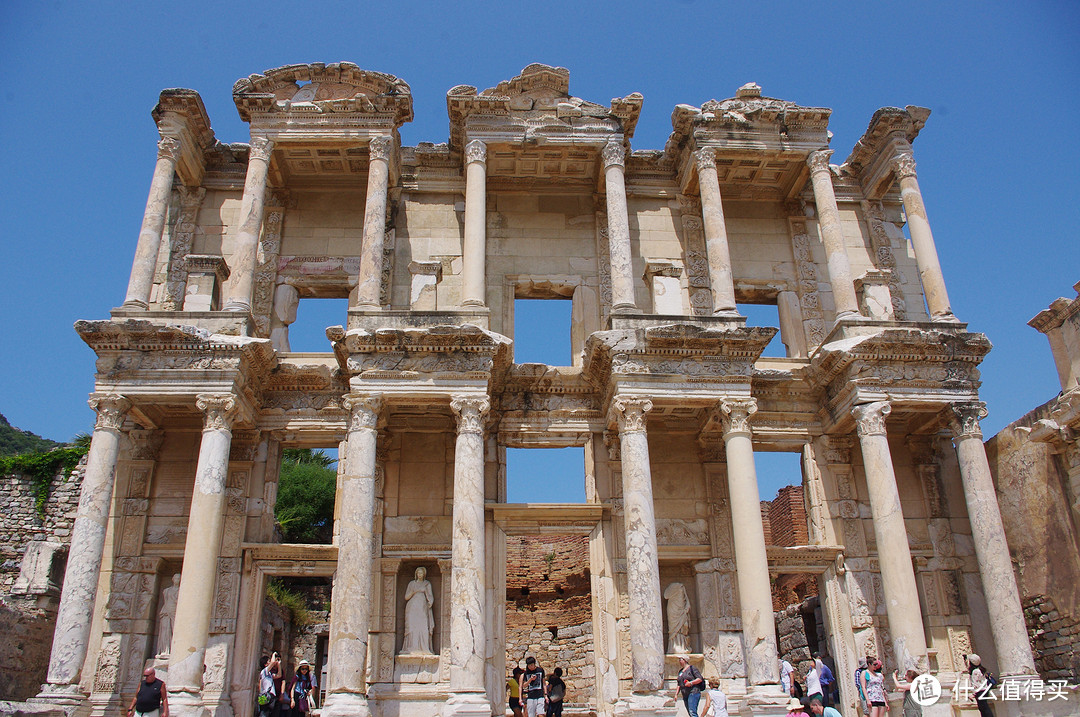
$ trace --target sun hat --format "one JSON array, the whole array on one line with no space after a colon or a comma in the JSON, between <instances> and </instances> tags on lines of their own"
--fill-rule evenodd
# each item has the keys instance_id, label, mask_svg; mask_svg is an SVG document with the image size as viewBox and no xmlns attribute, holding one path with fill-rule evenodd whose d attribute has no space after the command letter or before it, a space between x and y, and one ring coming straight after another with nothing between
<instances>
[{"instance_id":1,"label":"sun hat","mask_svg":"<svg viewBox=\"0 0 1080 717\"><path fill-rule=\"evenodd\" d=\"M972 654L968 655L968 660L971 665L976 666L981 666L981 657L977 654Z\"/></svg>"},{"instance_id":2,"label":"sun hat","mask_svg":"<svg viewBox=\"0 0 1080 717\"><path fill-rule=\"evenodd\" d=\"M792 697L786 707L789 712L798 710L801 711L804 709L802 702L797 698Z\"/></svg>"}]
</instances>

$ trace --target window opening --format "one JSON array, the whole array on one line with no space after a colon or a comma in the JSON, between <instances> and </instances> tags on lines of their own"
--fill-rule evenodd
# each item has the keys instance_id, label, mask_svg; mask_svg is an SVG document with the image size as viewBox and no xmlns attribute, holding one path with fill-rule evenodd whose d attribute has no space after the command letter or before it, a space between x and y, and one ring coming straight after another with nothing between
<instances>
[{"instance_id":1,"label":"window opening","mask_svg":"<svg viewBox=\"0 0 1080 717\"><path fill-rule=\"evenodd\" d=\"M285 326L289 352L329 353L333 350L325 332L327 327L336 325L345 326L347 322L348 298L307 298L303 297L299 299L295 314L295 321Z\"/></svg>"},{"instance_id":2,"label":"window opening","mask_svg":"<svg viewBox=\"0 0 1080 717\"><path fill-rule=\"evenodd\" d=\"M585 503L584 447L569 447L565 448L506 448L507 503Z\"/></svg>"},{"instance_id":3,"label":"window opening","mask_svg":"<svg viewBox=\"0 0 1080 717\"><path fill-rule=\"evenodd\" d=\"M779 311L776 304L753 304L737 303L737 309L739 313L747 317L747 327L765 327L780 328ZM779 329L762 353L762 357L788 357L787 349L781 339Z\"/></svg>"},{"instance_id":4,"label":"window opening","mask_svg":"<svg viewBox=\"0 0 1080 717\"><path fill-rule=\"evenodd\" d=\"M571 343L571 325L572 301L565 299L514 299L514 360L518 363L541 363L553 366L572 366Z\"/></svg>"},{"instance_id":5,"label":"window opening","mask_svg":"<svg viewBox=\"0 0 1080 717\"><path fill-rule=\"evenodd\" d=\"M332 544L334 525L334 509L337 481L337 449L286 448L282 452L276 503L274 507L275 531L281 543Z\"/></svg>"}]
</instances>

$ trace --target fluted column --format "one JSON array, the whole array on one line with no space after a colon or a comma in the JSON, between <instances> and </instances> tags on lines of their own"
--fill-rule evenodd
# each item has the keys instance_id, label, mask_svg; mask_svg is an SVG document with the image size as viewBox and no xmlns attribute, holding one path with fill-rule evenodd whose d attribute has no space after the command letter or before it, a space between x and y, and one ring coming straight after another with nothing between
<instances>
[{"instance_id":1,"label":"fluted column","mask_svg":"<svg viewBox=\"0 0 1080 717\"><path fill-rule=\"evenodd\" d=\"M834 150L821 150L810 153L807 164L810 168L819 229L826 254L828 271L837 319L858 315L859 307L843 236L829 162Z\"/></svg>"},{"instance_id":2,"label":"fluted column","mask_svg":"<svg viewBox=\"0 0 1080 717\"><path fill-rule=\"evenodd\" d=\"M879 401L853 407L852 412L856 421L875 533L878 559L895 662L901 673L908 669L925 670L927 649L912 560L886 430L886 418L892 410L888 402Z\"/></svg>"},{"instance_id":3,"label":"fluted column","mask_svg":"<svg viewBox=\"0 0 1080 717\"><path fill-rule=\"evenodd\" d=\"M950 423L959 464L969 519L998 661L997 667L1002 675L1034 675L1035 669L1024 617L991 472L986 455L979 420L987 414L984 402L975 402L951 406Z\"/></svg>"},{"instance_id":4,"label":"fluted column","mask_svg":"<svg viewBox=\"0 0 1080 717\"><path fill-rule=\"evenodd\" d=\"M121 426L132 403L118 394L92 394L89 401L97 416L80 493L80 501L73 528L47 674L47 684L43 686L42 697L81 698L78 685L86 655L104 546L108 516L115 478L115 470L121 437Z\"/></svg>"},{"instance_id":5,"label":"fluted column","mask_svg":"<svg viewBox=\"0 0 1080 717\"><path fill-rule=\"evenodd\" d=\"M727 473L739 597L748 682L750 686L780 684L772 606L772 595L750 426L751 417L757 410L756 400L751 398L733 398L721 400L719 415L722 423L727 461Z\"/></svg>"},{"instance_id":6,"label":"fluted column","mask_svg":"<svg viewBox=\"0 0 1080 717\"><path fill-rule=\"evenodd\" d=\"M365 717L371 713L366 698L366 665L369 636L373 561L373 527L375 507L376 456L378 423L383 406L382 395L347 395L343 403L350 414L345 450L345 473L341 478L337 500L340 504L337 519L338 562L332 588L327 685L323 712L332 717Z\"/></svg>"},{"instance_id":7,"label":"fluted column","mask_svg":"<svg viewBox=\"0 0 1080 717\"><path fill-rule=\"evenodd\" d=\"M170 651L168 682L171 712L179 716L202 714L201 693L203 685L204 661L218 570L218 562L224 521L225 491L232 435L231 428L236 416L237 400L234 394L198 394L196 403L204 418L185 541L184 556Z\"/></svg>"},{"instance_id":8,"label":"fluted column","mask_svg":"<svg viewBox=\"0 0 1080 717\"><path fill-rule=\"evenodd\" d=\"M462 306L486 306L486 144L478 140L473 140L465 146L465 164L466 180L462 282Z\"/></svg>"},{"instance_id":9,"label":"fluted column","mask_svg":"<svg viewBox=\"0 0 1080 717\"><path fill-rule=\"evenodd\" d=\"M480 395L460 395L452 397L451 408L457 420L454 472L450 636L450 690L452 694L449 704L450 714L481 713L490 709L486 696L484 678L487 646L485 583L484 446L484 422L490 406L488 397Z\"/></svg>"},{"instance_id":10,"label":"fluted column","mask_svg":"<svg viewBox=\"0 0 1080 717\"><path fill-rule=\"evenodd\" d=\"M932 318L952 319L953 315L932 233L930 228L916 174L916 164L911 154L905 152L897 155L893 160L893 169L899 181L902 200L907 216L909 230L928 308Z\"/></svg>"},{"instance_id":11,"label":"fluted column","mask_svg":"<svg viewBox=\"0 0 1080 717\"><path fill-rule=\"evenodd\" d=\"M172 137L163 137L159 140L157 160L141 227L123 308L144 309L148 308L162 235L166 219L175 170L181 147L180 141Z\"/></svg>"},{"instance_id":12,"label":"fluted column","mask_svg":"<svg viewBox=\"0 0 1080 717\"><path fill-rule=\"evenodd\" d=\"M240 215L241 223L235 239L231 260L230 273L232 277L228 299L224 311L250 312L252 307L252 296L257 260L257 253L262 224L269 163L274 147L274 141L261 137L251 137L247 171Z\"/></svg>"},{"instance_id":13,"label":"fluted column","mask_svg":"<svg viewBox=\"0 0 1080 717\"><path fill-rule=\"evenodd\" d=\"M639 311L635 301L627 202L624 177L625 149L620 142L613 140L606 144L601 154L605 170L605 183L612 293L612 312L617 313L635 313Z\"/></svg>"},{"instance_id":14,"label":"fluted column","mask_svg":"<svg viewBox=\"0 0 1080 717\"><path fill-rule=\"evenodd\" d=\"M713 313L723 315L737 315L730 252L719 184L715 161L715 151L711 149L699 149L694 155L698 172L710 283L713 300Z\"/></svg>"},{"instance_id":15,"label":"fluted column","mask_svg":"<svg viewBox=\"0 0 1080 717\"><path fill-rule=\"evenodd\" d=\"M390 136L378 136L369 141L369 164L359 276L357 290L357 306L371 308L381 306L383 251L386 229L386 216L389 168L394 142Z\"/></svg>"},{"instance_id":16,"label":"fluted column","mask_svg":"<svg viewBox=\"0 0 1080 717\"><path fill-rule=\"evenodd\" d=\"M656 692L662 688L664 664L663 624L656 529L646 418L653 405L649 399L633 397L616 397L612 403L612 412L619 429L625 523L627 586L629 601L629 626L631 635L632 689L638 693Z\"/></svg>"}]
</instances>

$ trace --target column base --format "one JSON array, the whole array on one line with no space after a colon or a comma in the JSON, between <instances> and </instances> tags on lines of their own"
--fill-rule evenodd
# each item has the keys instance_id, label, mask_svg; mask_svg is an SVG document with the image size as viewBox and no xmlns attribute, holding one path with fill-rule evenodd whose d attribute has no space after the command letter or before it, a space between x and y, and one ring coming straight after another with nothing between
<instances>
[{"instance_id":1,"label":"column base","mask_svg":"<svg viewBox=\"0 0 1080 717\"><path fill-rule=\"evenodd\" d=\"M38 695L27 701L31 703L56 705L63 707L76 707L85 703L89 696L82 692L77 684L69 684L59 685L47 683L41 686L41 690Z\"/></svg>"},{"instance_id":2,"label":"column base","mask_svg":"<svg viewBox=\"0 0 1080 717\"><path fill-rule=\"evenodd\" d=\"M249 303L235 300L230 300L222 307L222 311L233 312L244 312L251 313L251 307Z\"/></svg>"},{"instance_id":3,"label":"column base","mask_svg":"<svg viewBox=\"0 0 1080 717\"><path fill-rule=\"evenodd\" d=\"M371 717L371 713L366 696L362 693L338 692L327 696L320 711L321 717Z\"/></svg>"},{"instance_id":4,"label":"column base","mask_svg":"<svg viewBox=\"0 0 1080 717\"><path fill-rule=\"evenodd\" d=\"M791 698L783 692L779 685L747 685L747 693L740 703L740 707L737 714L746 716L763 717L783 716L788 714L787 705Z\"/></svg>"},{"instance_id":5,"label":"column base","mask_svg":"<svg viewBox=\"0 0 1080 717\"><path fill-rule=\"evenodd\" d=\"M119 308L130 310L140 310L144 311L149 309L149 303L139 300L130 300L123 302Z\"/></svg>"},{"instance_id":6,"label":"column base","mask_svg":"<svg viewBox=\"0 0 1080 717\"><path fill-rule=\"evenodd\" d=\"M674 717L678 712L678 706L669 694L658 692L634 693L625 698L619 698L614 707L614 714L618 717Z\"/></svg>"},{"instance_id":7,"label":"column base","mask_svg":"<svg viewBox=\"0 0 1080 717\"><path fill-rule=\"evenodd\" d=\"M442 712L442 717L492 717L492 707L484 693L452 693L444 705Z\"/></svg>"},{"instance_id":8,"label":"column base","mask_svg":"<svg viewBox=\"0 0 1080 717\"><path fill-rule=\"evenodd\" d=\"M170 717L210 717L210 711L205 705L200 692L179 691L175 692L169 691L168 696Z\"/></svg>"}]
</instances>

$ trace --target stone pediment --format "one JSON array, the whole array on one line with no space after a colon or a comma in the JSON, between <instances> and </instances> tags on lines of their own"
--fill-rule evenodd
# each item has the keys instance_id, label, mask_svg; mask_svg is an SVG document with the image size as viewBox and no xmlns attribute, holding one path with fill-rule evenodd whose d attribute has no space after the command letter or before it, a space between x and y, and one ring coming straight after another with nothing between
<instances>
[{"instance_id":1,"label":"stone pediment","mask_svg":"<svg viewBox=\"0 0 1080 717\"><path fill-rule=\"evenodd\" d=\"M886 146L891 138L900 138L909 143L915 139L925 124L931 112L927 107L908 106L903 109L895 107L885 107L876 111L863 135L856 143L843 165L843 170L847 173L857 176L870 168L879 154Z\"/></svg>"},{"instance_id":2,"label":"stone pediment","mask_svg":"<svg viewBox=\"0 0 1080 717\"><path fill-rule=\"evenodd\" d=\"M364 70L349 61L331 64L317 63L289 65L273 69L238 80L233 86L233 97L242 120L251 122L260 115L289 114L295 119L331 114L350 114L368 117L373 123L386 124L396 129L413 118L411 90L406 82L392 75Z\"/></svg>"},{"instance_id":3,"label":"stone pediment","mask_svg":"<svg viewBox=\"0 0 1080 717\"><path fill-rule=\"evenodd\" d=\"M600 145L611 135L620 134L626 139L633 135L643 101L639 93L613 99L608 107L569 95L569 71L565 68L533 64L525 68L520 75L479 93L475 86L459 85L447 92L447 107L451 125L450 146L457 151L463 150L466 135L488 141L520 142L526 139L558 141L562 136L580 140L591 136Z\"/></svg>"}]
</instances>

